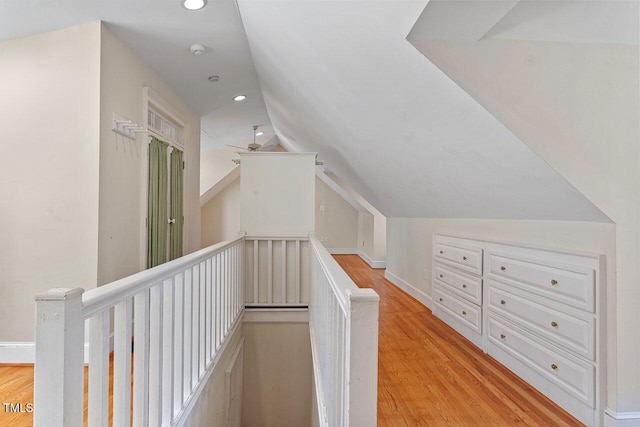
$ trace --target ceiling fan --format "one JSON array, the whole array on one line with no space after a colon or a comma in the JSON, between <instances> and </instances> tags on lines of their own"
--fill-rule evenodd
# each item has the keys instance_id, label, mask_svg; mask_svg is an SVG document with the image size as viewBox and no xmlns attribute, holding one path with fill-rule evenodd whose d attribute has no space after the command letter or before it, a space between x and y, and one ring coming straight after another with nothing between
<instances>
[{"instance_id":1,"label":"ceiling fan","mask_svg":"<svg viewBox=\"0 0 640 427\"><path fill-rule=\"evenodd\" d=\"M250 151L248 152L253 152L257 151L262 147L261 145L256 143L256 132L258 128L258 125L255 125L252 127L253 131L253 143L248 144L247 147L242 147L229 144L226 144L227 146L240 149Z\"/></svg>"}]
</instances>

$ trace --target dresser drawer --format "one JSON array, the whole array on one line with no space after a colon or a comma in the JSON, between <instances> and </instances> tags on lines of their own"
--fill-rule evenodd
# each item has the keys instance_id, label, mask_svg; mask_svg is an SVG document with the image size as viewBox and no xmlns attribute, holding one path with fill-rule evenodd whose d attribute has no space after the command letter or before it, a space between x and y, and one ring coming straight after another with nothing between
<instances>
[{"instance_id":1,"label":"dresser drawer","mask_svg":"<svg viewBox=\"0 0 640 427\"><path fill-rule=\"evenodd\" d=\"M535 261L525 260L489 253L488 258L489 269L488 276L493 279L508 283L514 286L555 301L593 313L595 305L595 279L593 270L579 267L558 267Z\"/></svg>"},{"instance_id":2,"label":"dresser drawer","mask_svg":"<svg viewBox=\"0 0 640 427\"><path fill-rule=\"evenodd\" d=\"M468 272L480 275L482 274L482 249L478 248L457 246L452 244L436 241L434 245L434 254L436 259L457 267Z\"/></svg>"},{"instance_id":3,"label":"dresser drawer","mask_svg":"<svg viewBox=\"0 0 640 427\"><path fill-rule=\"evenodd\" d=\"M481 308L457 296L455 296L445 291L439 284L434 287L434 303L441 307L445 311L472 329L480 335L482 332L482 321Z\"/></svg>"},{"instance_id":4,"label":"dresser drawer","mask_svg":"<svg viewBox=\"0 0 640 427\"><path fill-rule=\"evenodd\" d=\"M495 287L490 281L488 297L490 309L508 318L542 337L551 341L568 351L584 357L590 360L594 360L595 342L595 332L594 321L593 317L579 318L566 314Z\"/></svg>"},{"instance_id":5,"label":"dresser drawer","mask_svg":"<svg viewBox=\"0 0 640 427\"><path fill-rule=\"evenodd\" d=\"M459 295L471 302L478 305L482 305L482 279L468 274L463 273L445 265L436 263L434 267L434 280L439 282L450 291Z\"/></svg>"},{"instance_id":6,"label":"dresser drawer","mask_svg":"<svg viewBox=\"0 0 640 427\"><path fill-rule=\"evenodd\" d=\"M488 320L488 329L489 341L512 355L533 370L591 407L594 407L594 370L594 366L588 363L564 354L539 340L527 332L489 315ZM524 374L514 369L515 374Z\"/></svg>"}]
</instances>

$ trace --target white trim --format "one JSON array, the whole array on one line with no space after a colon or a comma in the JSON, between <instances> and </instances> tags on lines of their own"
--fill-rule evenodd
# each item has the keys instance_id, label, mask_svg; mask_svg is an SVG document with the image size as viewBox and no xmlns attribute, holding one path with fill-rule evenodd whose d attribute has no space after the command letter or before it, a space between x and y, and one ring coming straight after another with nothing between
<instances>
[{"instance_id":1,"label":"white trim","mask_svg":"<svg viewBox=\"0 0 640 427\"><path fill-rule=\"evenodd\" d=\"M386 270L384 275L386 279L410 295L416 299L424 305L431 310L432 308L432 297L426 293L418 289L414 286L392 273L388 270Z\"/></svg>"},{"instance_id":2,"label":"white trim","mask_svg":"<svg viewBox=\"0 0 640 427\"><path fill-rule=\"evenodd\" d=\"M607 407L604 412L605 413L604 420L604 427L634 427L640 425L640 412L617 412Z\"/></svg>"},{"instance_id":3,"label":"white trim","mask_svg":"<svg viewBox=\"0 0 640 427\"><path fill-rule=\"evenodd\" d=\"M373 260L367 255L363 252L362 251L358 251L358 255L372 268L377 269L381 269L386 268L386 261L384 260Z\"/></svg>"},{"instance_id":4,"label":"white trim","mask_svg":"<svg viewBox=\"0 0 640 427\"><path fill-rule=\"evenodd\" d=\"M293 309L259 309L245 308L243 323L308 323L309 321L308 309L303 308Z\"/></svg>"},{"instance_id":5,"label":"white trim","mask_svg":"<svg viewBox=\"0 0 640 427\"><path fill-rule=\"evenodd\" d=\"M333 255L334 254L342 255L346 254L355 255L359 255L359 251L357 249L351 248L326 248L329 253Z\"/></svg>"},{"instance_id":6,"label":"white trim","mask_svg":"<svg viewBox=\"0 0 640 427\"><path fill-rule=\"evenodd\" d=\"M0 364L35 364L35 342L0 342ZM88 363L89 357L89 344L85 342L84 351L84 363ZM110 351L113 351L113 334L110 337Z\"/></svg>"},{"instance_id":7,"label":"white trim","mask_svg":"<svg viewBox=\"0 0 640 427\"><path fill-rule=\"evenodd\" d=\"M0 363L30 363L34 363L35 359L35 342L0 342Z\"/></svg>"},{"instance_id":8,"label":"white trim","mask_svg":"<svg viewBox=\"0 0 640 427\"><path fill-rule=\"evenodd\" d=\"M184 407L176 416L173 425L177 427L183 427L188 420L189 420L194 408L212 375L214 371L231 342L236 342L244 339L241 335L242 314L236 319L235 324L228 335L229 339L224 340L221 347L216 353L214 357L210 362L205 372L201 377L195 389L189 397ZM239 332L240 337L235 340L232 338Z\"/></svg>"},{"instance_id":9,"label":"white trim","mask_svg":"<svg viewBox=\"0 0 640 427\"><path fill-rule=\"evenodd\" d=\"M373 260L367 255L363 252L357 249L353 248L326 248L331 255L336 254L340 255L347 254L357 255L363 260L372 268L377 269L381 269L386 268L386 261L382 260Z\"/></svg>"},{"instance_id":10,"label":"white trim","mask_svg":"<svg viewBox=\"0 0 640 427\"><path fill-rule=\"evenodd\" d=\"M240 177L240 168L235 166L232 170L204 193L200 197L200 206L202 207L214 198L218 194L226 188L230 184Z\"/></svg>"},{"instance_id":11,"label":"white trim","mask_svg":"<svg viewBox=\"0 0 640 427\"><path fill-rule=\"evenodd\" d=\"M339 195L351 206L359 212L366 213L371 213L360 203L348 192L341 186L327 175L325 173L325 166L316 166L316 177L322 181L326 185Z\"/></svg>"},{"instance_id":12,"label":"white trim","mask_svg":"<svg viewBox=\"0 0 640 427\"><path fill-rule=\"evenodd\" d=\"M316 348L316 340L313 332L313 328L310 328L310 337L312 356L312 362L314 378L314 382L318 419L319 427L329 427L329 426L326 414L326 405L324 399L324 394L322 391L320 364L315 350Z\"/></svg>"}]
</instances>

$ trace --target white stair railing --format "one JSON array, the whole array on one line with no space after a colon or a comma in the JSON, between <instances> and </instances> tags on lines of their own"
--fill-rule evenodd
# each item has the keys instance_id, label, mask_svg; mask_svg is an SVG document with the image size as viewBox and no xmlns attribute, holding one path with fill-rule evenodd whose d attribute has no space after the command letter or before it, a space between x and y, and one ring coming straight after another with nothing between
<instances>
[{"instance_id":1,"label":"white stair railing","mask_svg":"<svg viewBox=\"0 0 640 427\"><path fill-rule=\"evenodd\" d=\"M80 289L54 289L36 296L37 303L34 423L36 427L82 426L84 403L84 361L85 321L89 320L88 426L108 426L109 402L110 326L113 320L113 425L126 426L132 421L134 426L182 425L232 332L239 323L244 307L244 236L222 243L87 292Z\"/></svg>"},{"instance_id":2,"label":"white stair railing","mask_svg":"<svg viewBox=\"0 0 640 427\"><path fill-rule=\"evenodd\" d=\"M246 262L245 279L246 277L245 300L247 308L255 307L266 308L273 307L286 308L307 307L309 299L309 241L308 236L245 236L246 250L245 256Z\"/></svg>"},{"instance_id":3,"label":"white stair railing","mask_svg":"<svg viewBox=\"0 0 640 427\"><path fill-rule=\"evenodd\" d=\"M378 312L379 296L371 289L359 289L315 237L311 237L311 299L309 307L310 328L316 392L320 425L334 427L358 427L377 426L377 373L378 351Z\"/></svg>"}]
</instances>

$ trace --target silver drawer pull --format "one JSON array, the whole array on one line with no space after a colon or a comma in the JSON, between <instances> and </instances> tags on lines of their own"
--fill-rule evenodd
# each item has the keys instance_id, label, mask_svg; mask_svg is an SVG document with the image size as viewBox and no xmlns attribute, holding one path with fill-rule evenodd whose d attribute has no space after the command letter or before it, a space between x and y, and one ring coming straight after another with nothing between
<instances>
[{"instance_id":1,"label":"silver drawer pull","mask_svg":"<svg viewBox=\"0 0 640 427\"><path fill-rule=\"evenodd\" d=\"M465 256L463 256L463 260L466 261L467 259L467 257Z\"/></svg>"},{"instance_id":2,"label":"silver drawer pull","mask_svg":"<svg viewBox=\"0 0 640 427\"><path fill-rule=\"evenodd\" d=\"M506 301L505 300L501 300L500 303L502 305L506 304Z\"/></svg>"},{"instance_id":3,"label":"silver drawer pull","mask_svg":"<svg viewBox=\"0 0 640 427\"><path fill-rule=\"evenodd\" d=\"M506 269L506 267L502 266L500 268L501 271L505 271Z\"/></svg>"},{"instance_id":4,"label":"silver drawer pull","mask_svg":"<svg viewBox=\"0 0 640 427\"><path fill-rule=\"evenodd\" d=\"M555 328L556 327L558 326L558 323L554 321L552 321L551 324L551 326Z\"/></svg>"},{"instance_id":5,"label":"silver drawer pull","mask_svg":"<svg viewBox=\"0 0 640 427\"><path fill-rule=\"evenodd\" d=\"M467 285L466 284L462 284L463 289L464 288L467 288Z\"/></svg>"},{"instance_id":6,"label":"silver drawer pull","mask_svg":"<svg viewBox=\"0 0 640 427\"><path fill-rule=\"evenodd\" d=\"M500 334L500 338L504 340L506 337L506 335L504 334Z\"/></svg>"},{"instance_id":7,"label":"silver drawer pull","mask_svg":"<svg viewBox=\"0 0 640 427\"><path fill-rule=\"evenodd\" d=\"M558 284L557 280L553 279L552 278L551 282L550 282L552 286L556 286Z\"/></svg>"},{"instance_id":8,"label":"silver drawer pull","mask_svg":"<svg viewBox=\"0 0 640 427\"><path fill-rule=\"evenodd\" d=\"M558 368L559 367L555 364L551 364L551 368L554 370L557 370Z\"/></svg>"},{"instance_id":9,"label":"silver drawer pull","mask_svg":"<svg viewBox=\"0 0 640 427\"><path fill-rule=\"evenodd\" d=\"M465 315L467 314L466 311L462 311L462 314Z\"/></svg>"}]
</instances>

